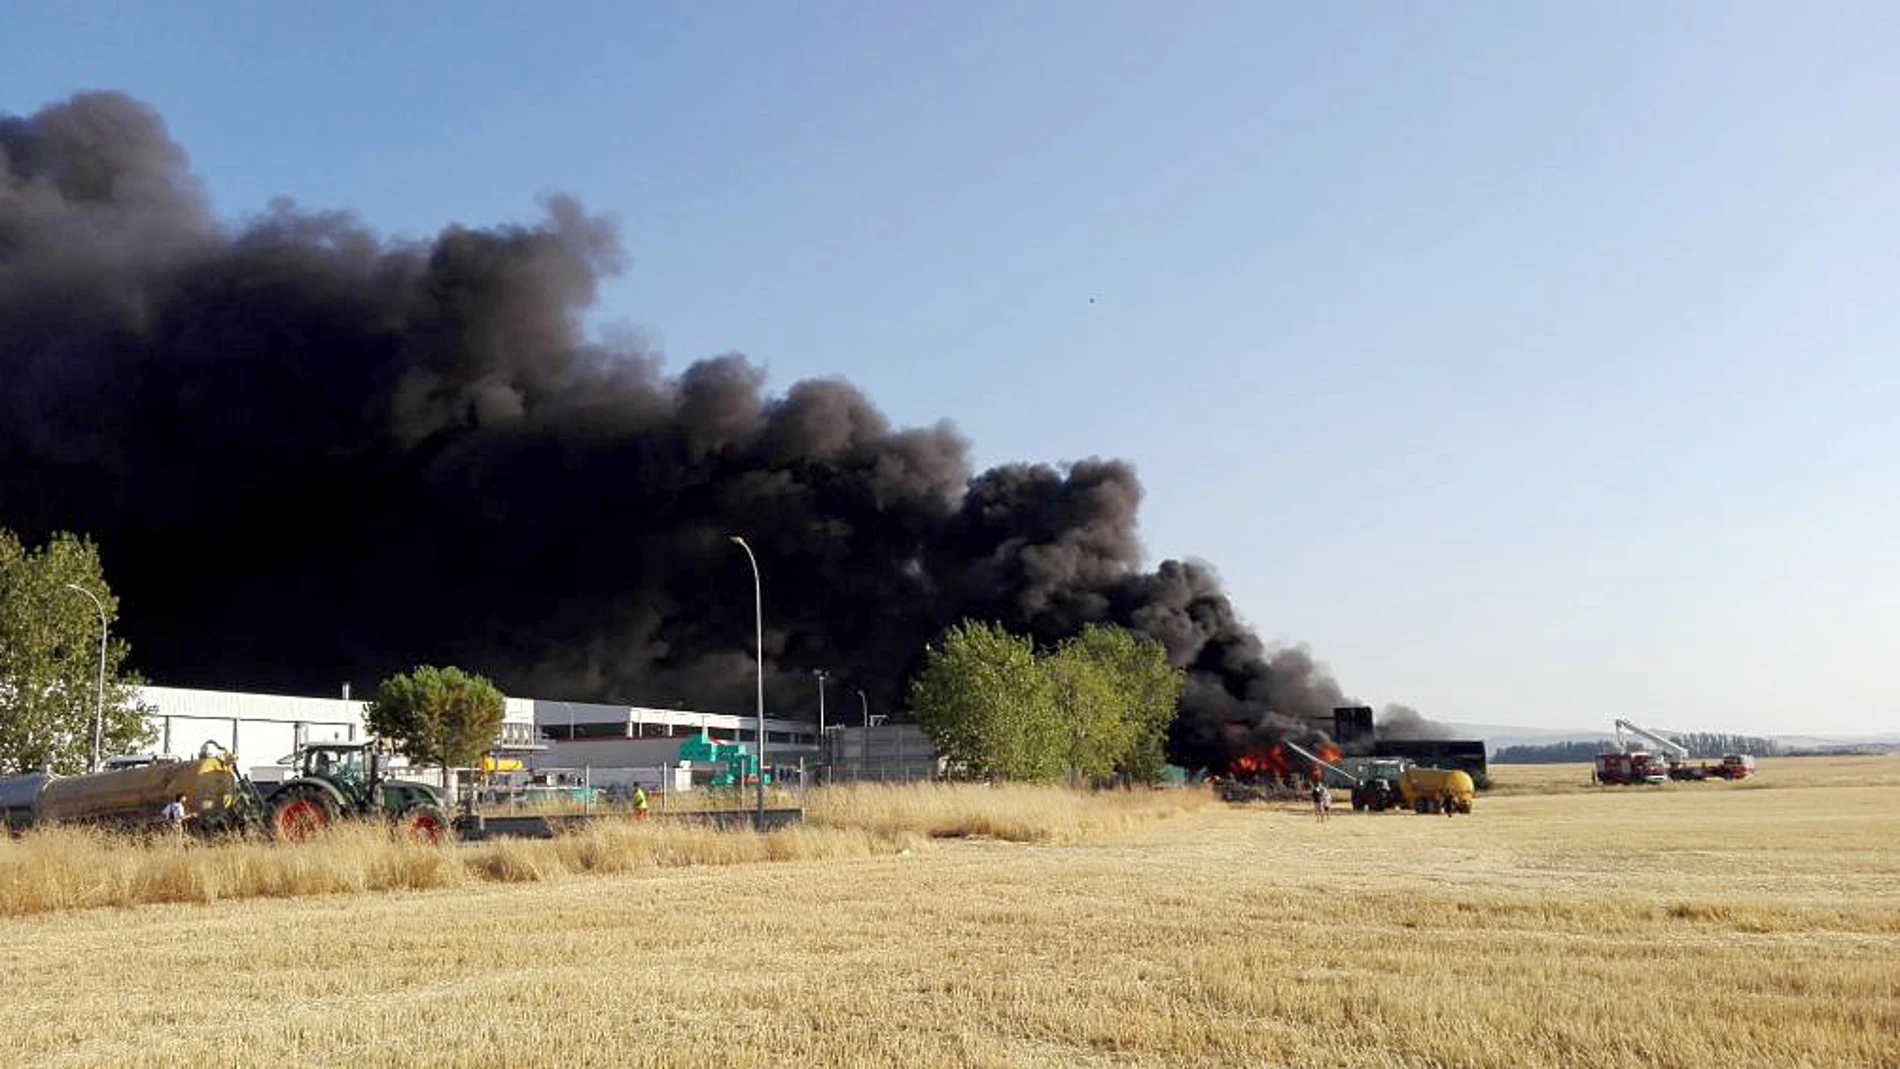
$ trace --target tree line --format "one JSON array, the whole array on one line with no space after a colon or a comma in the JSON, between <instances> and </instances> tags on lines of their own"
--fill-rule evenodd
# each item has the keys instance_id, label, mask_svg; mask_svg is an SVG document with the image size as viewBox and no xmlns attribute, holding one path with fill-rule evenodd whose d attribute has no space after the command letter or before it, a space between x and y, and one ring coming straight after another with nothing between
<instances>
[{"instance_id":1,"label":"tree line","mask_svg":"<svg viewBox=\"0 0 1900 1069\"><path fill-rule=\"evenodd\" d=\"M1491 756L1494 762L1507 764L1530 764L1584 762L1592 761L1597 754L1617 750L1616 744L1607 738L1594 741L1567 741L1544 744L1526 744L1501 747ZM1711 759L1734 753L1749 754L1756 756L1777 756L1783 748L1771 739L1735 734L1692 732L1664 736L1687 748L1694 758Z\"/></svg>"}]
</instances>

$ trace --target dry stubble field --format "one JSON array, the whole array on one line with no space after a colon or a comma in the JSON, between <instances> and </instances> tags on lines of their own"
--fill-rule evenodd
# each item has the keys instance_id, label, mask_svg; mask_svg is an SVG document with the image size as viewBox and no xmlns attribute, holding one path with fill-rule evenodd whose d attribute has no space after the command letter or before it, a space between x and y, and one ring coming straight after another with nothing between
<instances>
[{"instance_id":1,"label":"dry stubble field","mask_svg":"<svg viewBox=\"0 0 1900 1069\"><path fill-rule=\"evenodd\" d=\"M464 882L448 889L74 910L1 920L11 993L0 1008L0 1054L8 1064L787 1064L1726 1065L1900 1065L1900 758L1766 760L1756 781L1632 790L1588 789L1582 767L1499 769L1500 788L1468 819L1340 812L1323 827L1295 807L1168 806L1162 816L1073 829L1060 845L914 838L907 854L868 838L846 856L572 876L551 869L529 883Z\"/></svg>"}]
</instances>

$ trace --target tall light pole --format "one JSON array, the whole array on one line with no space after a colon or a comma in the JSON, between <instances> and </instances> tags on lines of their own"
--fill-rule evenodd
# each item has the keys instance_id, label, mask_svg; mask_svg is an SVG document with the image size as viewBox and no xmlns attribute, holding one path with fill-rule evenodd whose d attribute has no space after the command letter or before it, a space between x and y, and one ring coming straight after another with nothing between
<instances>
[{"instance_id":1,"label":"tall light pole","mask_svg":"<svg viewBox=\"0 0 1900 1069\"><path fill-rule=\"evenodd\" d=\"M764 831L765 792L764 783L766 764L766 736L763 691L762 583L756 558L751 548L742 537L735 535L728 537L744 551L752 569L755 591L755 618L757 661L757 679L756 730L758 750L757 788L757 815L755 821L755 830Z\"/></svg>"},{"instance_id":2,"label":"tall light pole","mask_svg":"<svg viewBox=\"0 0 1900 1069\"><path fill-rule=\"evenodd\" d=\"M860 699L863 716L863 725L867 730L870 725L870 719L868 711L868 701L863 690L857 687L856 691L857 695Z\"/></svg>"},{"instance_id":3,"label":"tall light pole","mask_svg":"<svg viewBox=\"0 0 1900 1069\"><path fill-rule=\"evenodd\" d=\"M827 677L827 673L825 669L820 668L812 670L819 683L818 734L821 745L823 740L825 716L825 681Z\"/></svg>"},{"instance_id":4,"label":"tall light pole","mask_svg":"<svg viewBox=\"0 0 1900 1069\"><path fill-rule=\"evenodd\" d=\"M817 679L819 686L819 698L817 744L820 750L819 761L821 772L827 761L825 727L825 704L826 694L825 681L827 677L827 671L822 668L812 670Z\"/></svg>"},{"instance_id":5,"label":"tall light pole","mask_svg":"<svg viewBox=\"0 0 1900 1069\"><path fill-rule=\"evenodd\" d=\"M107 634L107 623L106 614L101 600L90 591L74 583L67 583L65 587L80 593L93 603L98 611L101 627L98 685L89 772L98 772L102 744L103 696L105 676Z\"/></svg>"}]
</instances>

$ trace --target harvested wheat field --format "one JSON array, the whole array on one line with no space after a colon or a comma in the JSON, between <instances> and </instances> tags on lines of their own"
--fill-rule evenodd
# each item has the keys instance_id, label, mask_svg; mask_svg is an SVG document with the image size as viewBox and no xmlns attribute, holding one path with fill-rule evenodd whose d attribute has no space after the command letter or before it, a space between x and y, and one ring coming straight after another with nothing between
<instances>
[{"instance_id":1,"label":"harvested wheat field","mask_svg":"<svg viewBox=\"0 0 1900 1069\"><path fill-rule=\"evenodd\" d=\"M1900 1065L1900 758L1767 760L1754 781L1595 790L1580 767L1496 770L1499 787L1470 818L1337 812L1325 826L1294 805L1226 808L1195 792L1135 800L1016 790L994 804L971 799L981 789L842 794L816 801L807 839L715 847L687 836L634 850L626 836L676 834L617 828L564 844L515 844L426 853L410 891L402 879L337 884L311 896L242 897L238 874L211 903L27 911L2 922L13 990L0 1010L5 1061L17 1064L627 1064L1704 1065ZM981 821L954 814L990 804Z\"/></svg>"}]
</instances>

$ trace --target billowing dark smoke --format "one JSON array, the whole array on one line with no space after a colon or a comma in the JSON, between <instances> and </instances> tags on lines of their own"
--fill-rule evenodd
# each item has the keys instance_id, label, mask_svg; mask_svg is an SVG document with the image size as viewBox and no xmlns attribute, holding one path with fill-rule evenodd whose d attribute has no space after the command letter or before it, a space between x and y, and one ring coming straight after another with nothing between
<instances>
[{"instance_id":1,"label":"billowing dark smoke","mask_svg":"<svg viewBox=\"0 0 1900 1069\"><path fill-rule=\"evenodd\" d=\"M737 354L698 362L673 377L637 340L593 341L582 324L601 280L622 266L614 225L557 196L534 226L448 229L426 242L382 239L347 214L306 212L284 202L236 228L215 219L181 151L152 110L117 93L86 93L24 118L0 118L0 522L36 539L65 527L100 539L141 666L167 683L322 692L424 662L456 662L488 673L515 694L745 709L753 675L751 574L728 533L746 534L764 571L770 705L786 715L810 715L815 666L891 712L922 644L962 615L988 616L1049 640L1091 621L1121 621L1159 638L1193 679L1172 738L1179 761L1220 769L1236 735L1273 734L1340 703L1338 687L1300 650L1268 651L1238 619L1210 570L1176 561L1142 573L1135 521L1141 488L1127 464L1010 465L973 475L966 443L950 425L897 430L848 382L806 381L770 396L760 369Z\"/></svg>"},{"instance_id":2,"label":"billowing dark smoke","mask_svg":"<svg viewBox=\"0 0 1900 1069\"><path fill-rule=\"evenodd\" d=\"M1447 726L1424 717L1418 710L1400 703L1387 703L1379 713L1376 724L1379 737L1397 740L1424 740L1450 738L1454 734Z\"/></svg>"}]
</instances>

